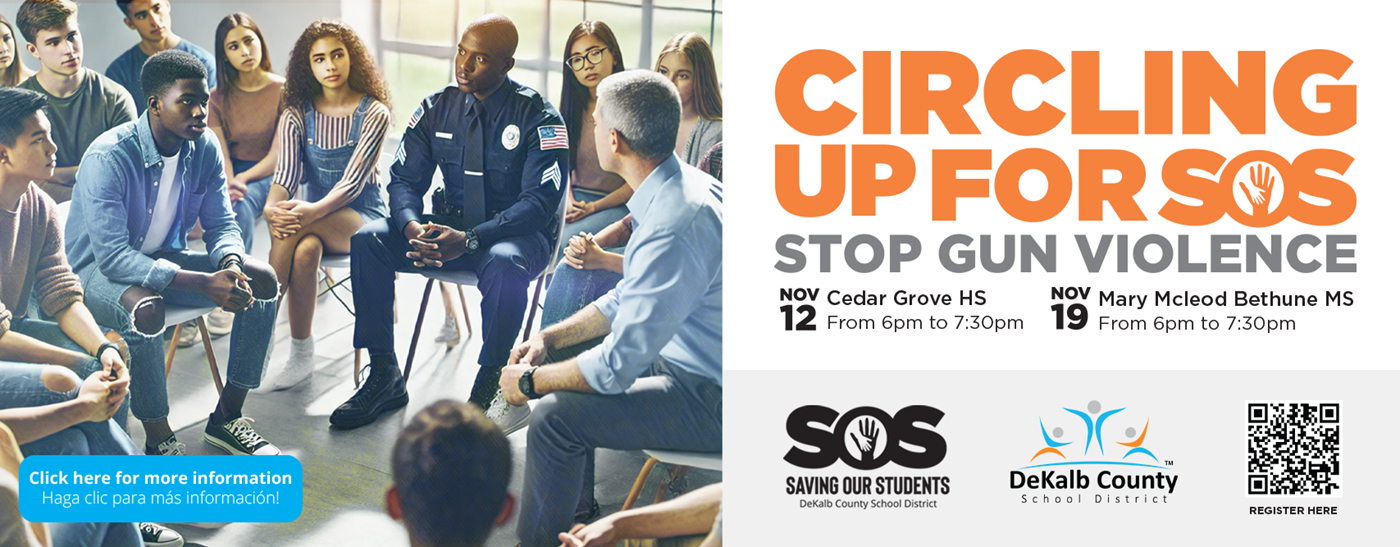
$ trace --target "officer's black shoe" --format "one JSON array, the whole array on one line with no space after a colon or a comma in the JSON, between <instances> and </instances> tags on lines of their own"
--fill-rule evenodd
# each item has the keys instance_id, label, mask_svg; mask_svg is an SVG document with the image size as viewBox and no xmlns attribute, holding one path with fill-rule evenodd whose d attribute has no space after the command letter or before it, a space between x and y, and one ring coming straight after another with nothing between
<instances>
[{"instance_id":1,"label":"officer's black shoe","mask_svg":"<svg viewBox=\"0 0 1400 547\"><path fill-rule=\"evenodd\" d=\"M356 428L373 422L382 414L404 407L409 399L403 377L396 363L391 366L373 367L369 376L358 392L345 403L339 406L330 416L331 427L342 429Z\"/></svg>"}]
</instances>

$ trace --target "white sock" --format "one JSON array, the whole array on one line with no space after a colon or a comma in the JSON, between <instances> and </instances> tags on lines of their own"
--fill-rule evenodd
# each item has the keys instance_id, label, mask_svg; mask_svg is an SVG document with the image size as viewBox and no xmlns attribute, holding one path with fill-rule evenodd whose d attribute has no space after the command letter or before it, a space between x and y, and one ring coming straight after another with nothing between
<instances>
[{"instance_id":1,"label":"white sock","mask_svg":"<svg viewBox=\"0 0 1400 547\"><path fill-rule=\"evenodd\" d=\"M275 382L274 390L286 389L298 384L310 376L314 368L314 339L309 337L304 339L291 339L292 345L287 364Z\"/></svg>"},{"instance_id":2,"label":"white sock","mask_svg":"<svg viewBox=\"0 0 1400 547\"><path fill-rule=\"evenodd\" d=\"M309 337L302 339L291 338L292 348L292 354L293 358L312 358L314 355L314 337Z\"/></svg>"}]
</instances>

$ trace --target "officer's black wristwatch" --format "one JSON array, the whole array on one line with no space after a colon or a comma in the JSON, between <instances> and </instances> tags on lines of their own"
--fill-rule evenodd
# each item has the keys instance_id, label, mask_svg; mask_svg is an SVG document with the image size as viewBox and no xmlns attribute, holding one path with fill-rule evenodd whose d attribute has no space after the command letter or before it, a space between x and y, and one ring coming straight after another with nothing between
<instances>
[{"instance_id":1,"label":"officer's black wristwatch","mask_svg":"<svg viewBox=\"0 0 1400 547\"><path fill-rule=\"evenodd\" d=\"M530 399L538 399L543 396L536 392L533 379L533 374L539 367L532 367L524 372L520 378L518 383L518 387L522 394L526 395Z\"/></svg>"},{"instance_id":2,"label":"officer's black wristwatch","mask_svg":"<svg viewBox=\"0 0 1400 547\"><path fill-rule=\"evenodd\" d=\"M465 253L470 254L476 251L479 246L479 239L474 229L468 229L464 231L465 235L464 248L465 246Z\"/></svg>"}]
</instances>

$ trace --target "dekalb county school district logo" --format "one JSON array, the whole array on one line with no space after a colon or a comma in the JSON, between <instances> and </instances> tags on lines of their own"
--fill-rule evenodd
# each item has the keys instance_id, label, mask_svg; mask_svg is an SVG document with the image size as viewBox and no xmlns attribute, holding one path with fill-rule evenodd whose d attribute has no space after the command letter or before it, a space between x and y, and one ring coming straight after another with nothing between
<instances>
[{"instance_id":1,"label":"dekalb county school district logo","mask_svg":"<svg viewBox=\"0 0 1400 547\"><path fill-rule=\"evenodd\" d=\"M1166 504L1168 494L1174 493L1178 476L1171 471L1172 461L1160 459L1147 441L1151 418L1133 416L1122 407L1106 411L1098 400L1093 400L1083 409L1065 408L1039 419L1039 448L1023 467L1010 471L1010 487L1013 491L1038 490L1044 493L1020 494L1020 503L1039 504L1076 504L1090 502L1097 504ZM1095 492L1089 499L1082 496L1085 491Z\"/></svg>"},{"instance_id":2,"label":"dekalb county school district logo","mask_svg":"<svg viewBox=\"0 0 1400 547\"><path fill-rule=\"evenodd\" d=\"M891 462L907 468L924 469L936 466L946 456L947 442L935 429L944 416L943 412L933 407L917 405L903 408L892 416L882 409L871 407L859 407L842 414L825 406L810 405L797 408L789 415L786 425L789 436L797 443L784 455L784 460L793 465L807 469L824 469L839 460L857 470L874 470Z\"/></svg>"}]
</instances>

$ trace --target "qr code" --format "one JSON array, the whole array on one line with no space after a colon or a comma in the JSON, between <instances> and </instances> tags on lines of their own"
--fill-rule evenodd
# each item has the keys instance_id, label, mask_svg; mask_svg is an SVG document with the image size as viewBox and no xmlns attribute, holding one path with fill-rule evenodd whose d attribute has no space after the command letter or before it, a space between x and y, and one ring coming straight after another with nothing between
<instances>
[{"instance_id":1,"label":"qr code","mask_svg":"<svg viewBox=\"0 0 1400 547\"><path fill-rule=\"evenodd\" d=\"M1341 487L1341 404L1333 402L1269 402L1265 403L1248 403L1248 494L1268 496L1337 496Z\"/></svg>"}]
</instances>

